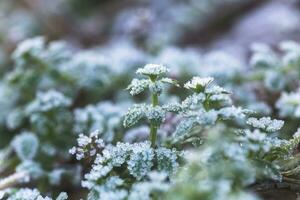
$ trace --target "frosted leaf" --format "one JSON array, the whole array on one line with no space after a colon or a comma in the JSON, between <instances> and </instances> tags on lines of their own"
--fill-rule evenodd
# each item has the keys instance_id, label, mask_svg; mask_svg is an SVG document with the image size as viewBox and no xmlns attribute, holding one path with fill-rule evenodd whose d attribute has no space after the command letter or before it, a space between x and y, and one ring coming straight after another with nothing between
<instances>
[{"instance_id":1,"label":"frosted leaf","mask_svg":"<svg viewBox=\"0 0 300 200\"><path fill-rule=\"evenodd\" d=\"M151 82L149 85L149 89L151 93L160 95L162 93L163 89L163 83L160 81L154 81L156 82Z\"/></svg>"},{"instance_id":2,"label":"frosted leaf","mask_svg":"<svg viewBox=\"0 0 300 200\"><path fill-rule=\"evenodd\" d=\"M285 41L280 44L280 49L284 51L285 53L282 59L284 64L287 65L298 65L300 61L300 46L297 42L289 41Z\"/></svg>"},{"instance_id":3,"label":"frosted leaf","mask_svg":"<svg viewBox=\"0 0 300 200\"><path fill-rule=\"evenodd\" d=\"M208 100L212 102L220 102L220 103L229 105L232 104L232 101L229 95L225 94L214 94L210 96L209 96Z\"/></svg>"},{"instance_id":4,"label":"frosted leaf","mask_svg":"<svg viewBox=\"0 0 300 200\"><path fill-rule=\"evenodd\" d=\"M141 127L134 128L127 131L124 137L124 141L126 142L130 142L131 143L139 141L144 141L147 137L148 139L148 137L150 130L148 126L139 126Z\"/></svg>"},{"instance_id":5,"label":"frosted leaf","mask_svg":"<svg viewBox=\"0 0 300 200\"><path fill-rule=\"evenodd\" d=\"M111 68L111 63L108 58L104 57L100 52L96 51L86 50L88 51L81 51L77 53L66 63L62 67L62 71L64 72L73 78L79 87L94 89L93 88L109 84L113 81L110 79L112 75Z\"/></svg>"},{"instance_id":6,"label":"frosted leaf","mask_svg":"<svg viewBox=\"0 0 300 200\"><path fill-rule=\"evenodd\" d=\"M43 197L37 189L22 188L22 189L17 190L17 191L7 198L7 200L53 200L52 198L48 197ZM56 200L66 200L68 196L67 195L66 193L61 193L57 198Z\"/></svg>"},{"instance_id":7,"label":"frosted leaf","mask_svg":"<svg viewBox=\"0 0 300 200\"><path fill-rule=\"evenodd\" d=\"M117 133L122 130L123 127L121 122L123 119L123 115L126 108L121 104L114 104L110 102L102 102L95 105L89 105L84 108L80 109L76 109L74 112L75 124L73 127L76 134L81 133L89 133L97 130L101 133L101 137L105 142L110 142L114 140Z\"/></svg>"},{"instance_id":8,"label":"frosted leaf","mask_svg":"<svg viewBox=\"0 0 300 200\"><path fill-rule=\"evenodd\" d=\"M214 111L216 110L211 110L209 111L205 111L201 112L198 114L197 115L196 119L198 124L205 125L211 125L215 124L216 121L218 117L218 112Z\"/></svg>"},{"instance_id":9,"label":"frosted leaf","mask_svg":"<svg viewBox=\"0 0 300 200\"><path fill-rule=\"evenodd\" d=\"M279 72L275 71L267 71L265 75L264 83L267 88L268 89L272 91L279 91L283 89L284 89L285 86L287 81L285 77Z\"/></svg>"},{"instance_id":10,"label":"frosted leaf","mask_svg":"<svg viewBox=\"0 0 300 200\"><path fill-rule=\"evenodd\" d=\"M144 79L141 80L137 79L133 79L131 83L127 88L127 90L130 90L130 94L133 95L137 95L141 93L146 89L148 88L151 82L152 81Z\"/></svg>"},{"instance_id":11,"label":"frosted leaf","mask_svg":"<svg viewBox=\"0 0 300 200\"><path fill-rule=\"evenodd\" d=\"M284 117L288 116L295 117L300 117L299 107L300 105L300 92L298 91L296 92L286 93L282 93L281 97L279 99L276 103L276 107L277 109L278 107L280 116Z\"/></svg>"},{"instance_id":12,"label":"frosted leaf","mask_svg":"<svg viewBox=\"0 0 300 200\"><path fill-rule=\"evenodd\" d=\"M205 78L197 77L193 77L192 80L189 81L183 86L188 89L195 90L196 92L200 92L204 90L204 88L206 88L209 84L213 82L214 78L210 77L203 77Z\"/></svg>"},{"instance_id":13,"label":"frosted leaf","mask_svg":"<svg viewBox=\"0 0 300 200\"><path fill-rule=\"evenodd\" d=\"M77 147L72 147L69 151L70 154L75 155L77 160L80 160L87 157L92 157L96 156L96 153L101 150L105 147L104 141L98 137L100 135L99 131L94 131L88 136L81 134L79 136L77 140Z\"/></svg>"},{"instance_id":14,"label":"frosted leaf","mask_svg":"<svg viewBox=\"0 0 300 200\"><path fill-rule=\"evenodd\" d=\"M24 132L17 136L16 136L12 142L12 145L17 154L20 159L24 161L27 160L31 160L36 156L39 144L38 138L32 133L28 132Z\"/></svg>"},{"instance_id":15,"label":"frosted leaf","mask_svg":"<svg viewBox=\"0 0 300 200\"><path fill-rule=\"evenodd\" d=\"M172 150L163 147L156 149L152 148L150 142L146 141L147 142L135 143L131 144L118 142L115 146L111 145L107 145L97 156L90 172L84 175L85 179L82 183L82 186L96 192L102 198L104 193L106 195L111 195L112 191L117 193L121 191L127 191L132 186L139 180L145 180L151 171L153 167L157 167L163 173L167 174L161 177L156 177L154 176L150 179L156 182L163 182L167 176L175 172L179 165L177 160L179 156L179 152L174 149ZM125 176L135 180L133 183L126 183L121 177ZM158 162L158 166L154 165Z\"/></svg>"},{"instance_id":16,"label":"frosted leaf","mask_svg":"<svg viewBox=\"0 0 300 200\"><path fill-rule=\"evenodd\" d=\"M146 105L144 104L137 104L128 110L129 111L125 114L125 118L123 122L124 127L130 127L134 125L145 116Z\"/></svg>"},{"instance_id":17,"label":"frosted leaf","mask_svg":"<svg viewBox=\"0 0 300 200\"><path fill-rule=\"evenodd\" d=\"M192 118L188 118L180 122L176 128L175 133L174 132L175 137L183 137L191 132L191 131L194 127L194 126L198 124L196 119Z\"/></svg>"},{"instance_id":18,"label":"frosted leaf","mask_svg":"<svg viewBox=\"0 0 300 200\"><path fill-rule=\"evenodd\" d=\"M164 83L168 83L174 85L178 87L180 87L180 86L176 80L169 78L162 78L160 81Z\"/></svg>"},{"instance_id":19,"label":"frosted leaf","mask_svg":"<svg viewBox=\"0 0 300 200\"><path fill-rule=\"evenodd\" d=\"M15 59L17 59L23 56L28 53L29 53L34 55L39 53L43 51L45 46L45 39L42 37L37 37L30 39L26 40L19 44L15 51L14 50L13 57Z\"/></svg>"},{"instance_id":20,"label":"frosted leaf","mask_svg":"<svg viewBox=\"0 0 300 200\"><path fill-rule=\"evenodd\" d=\"M281 42L279 46L282 51L291 52L300 52L300 46L297 42L293 41L283 41L285 42Z\"/></svg>"},{"instance_id":21,"label":"frosted leaf","mask_svg":"<svg viewBox=\"0 0 300 200\"><path fill-rule=\"evenodd\" d=\"M251 113L251 111L249 110L243 109L240 107L230 106L232 107L229 107L221 108L218 112L221 117L225 119L241 119L245 118L247 114Z\"/></svg>"},{"instance_id":22,"label":"frosted leaf","mask_svg":"<svg viewBox=\"0 0 300 200\"><path fill-rule=\"evenodd\" d=\"M182 106L178 103L170 103L168 104L163 106L163 109L169 112L178 113L179 113L183 110Z\"/></svg>"},{"instance_id":23,"label":"frosted leaf","mask_svg":"<svg viewBox=\"0 0 300 200\"><path fill-rule=\"evenodd\" d=\"M74 111L75 125L74 130L76 133L89 132L97 130L99 130L99 132L103 132L104 131L104 127L105 119L102 113L98 110L96 106L90 105L89 105L85 108L81 109L77 109Z\"/></svg>"},{"instance_id":24,"label":"frosted leaf","mask_svg":"<svg viewBox=\"0 0 300 200\"><path fill-rule=\"evenodd\" d=\"M273 120L269 117L264 117L259 119L253 118L249 118L247 121L248 124L256 128L262 129L268 132L274 132L279 130L283 127L284 123L284 121L280 120L273 119Z\"/></svg>"},{"instance_id":25,"label":"frosted leaf","mask_svg":"<svg viewBox=\"0 0 300 200\"><path fill-rule=\"evenodd\" d=\"M248 106L248 107L250 110L254 110L258 113L266 115L270 115L271 113L271 109L269 105L264 102L252 102L254 103L250 103Z\"/></svg>"},{"instance_id":26,"label":"frosted leaf","mask_svg":"<svg viewBox=\"0 0 300 200\"><path fill-rule=\"evenodd\" d=\"M149 146L147 147L140 148L138 147L133 149L133 153L130 155L130 159L127 161L128 169L131 175L132 175L139 180L140 179L147 175L151 169L153 165L154 152L152 148Z\"/></svg>"},{"instance_id":27,"label":"frosted leaf","mask_svg":"<svg viewBox=\"0 0 300 200\"><path fill-rule=\"evenodd\" d=\"M201 67L199 70L200 73L205 76L210 76L214 77L218 80L219 84L220 82L225 83L229 80L231 80L240 73L241 73L244 68L244 67L240 60L237 58L229 54L222 51L216 51L210 52L205 54L203 58L203 62L201 65L206 67Z\"/></svg>"},{"instance_id":28,"label":"frosted leaf","mask_svg":"<svg viewBox=\"0 0 300 200\"><path fill-rule=\"evenodd\" d=\"M278 58L269 46L263 44L255 43L257 44L253 44L252 49L254 52L253 56L251 57L250 64L255 67L262 68L266 68L277 67L280 63L279 59Z\"/></svg>"},{"instance_id":29,"label":"frosted leaf","mask_svg":"<svg viewBox=\"0 0 300 200\"><path fill-rule=\"evenodd\" d=\"M159 171L163 171L166 173L171 174L176 172L179 165L177 161L178 156L178 152L174 149L173 150L162 147L158 149L157 148L156 153L158 165L158 169Z\"/></svg>"},{"instance_id":30,"label":"frosted leaf","mask_svg":"<svg viewBox=\"0 0 300 200\"><path fill-rule=\"evenodd\" d=\"M203 93L197 94L195 93L189 96L182 102L182 106L184 110L187 109L193 109L197 108L197 105L198 107L200 103L202 104L205 100L206 98L204 94Z\"/></svg>"},{"instance_id":31,"label":"frosted leaf","mask_svg":"<svg viewBox=\"0 0 300 200\"><path fill-rule=\"evenodd\" d=\"M124 180L117 176L112 176L108 178L107 179L103 184L99 185L92 190L95 194L94 195L99 197L96 197L94 198L96 199L100 199L101 196L101 199L107 199L117 200L121 199L123 200L127 195L127 191L123 189L119 189L119 187L122 187L124 183ZM89 195L90 197L90 194Z\"/></svg>"},{"instance_id":32,"label":"frosted leaf","mask_svg":"<svg viewBox=\"0 0 300 200\"><path fill-rule=\"evenodd\" d=\"M217 85L214 85L214 86L207 88L205 91L206 94L214 95L217 94L230 94L230 92L229 92L225 89Z\"/></svg>"},{"instance_id":33,"label":"frosted leaf","mask_svg":"<svg viewBox=\"0 0 300 200\"><path fill-rule=\"evenodd\" d=\"M59 196L55 199L58 200L67 200L68 196L67 193L63 192L64 193L60 193Z\"/></svg>"},{"instance_id":34,"label":"frosted leaf","mask_svg":"<svg viewBox=\"0 0 300 200\"><path fill-rule=\"evenodd\" d=\"M54 90L50 90L50 91L39 93L37 94L37 98L31 103L29 105L26 109L27 114L28 113L37 112L46 112L55 109L69 107L71 104L71 100L63 95L63 94Z\"/></svg>"},{"instance_id":35,"label":"frosted leaf","mask_svg":"<svg viewBox=\"0 0 300 200\"><path fill-rule=\"evenodd\" d=\"M166 114L164 110L160 107L158 106L152 107L154 106L148 106L145 114L146 114L147 119L151 122L150 123L155 125L158 126L163 122L164 122L165 118L165 114Z\"/></svg>"},{"instance_id":36,"label":"frosted leaf","mask_svg":"<svg viewBox=\"0 0 300 200\"><path fill-rule=\"evenodd\" d=\"M11 111L8 115L6 119L6 124L9 129L14 129L12 130L16 129L21 126L25 116L24 117L24 113L22 109L15 109Z\"/></svg>"},{"instance_id":37,"label":"frosted leaf","mask_svg":"<svg viewBox=\"0 0 300 200\"><path fill-rule=\"evenodd\" d=\"M143 67L144 68L140 68L135 72L138 74L140 74L150 76L160 76L166 74L169 70L165 66L157 64L148 64Z\"/></svg>"},{"instance_id":38,"label":"frosted leaf","mask_svg":"<svg viewBox=\"0 0 300 200\"><path fill-rule=\"evenodd\" d=\"M166 180L167 179L167 175L163 172L151 171L148 175L148 176L150 180L148 181L138 182L133 185L128 197L128 200L141 200L139 199L147 200L151 200L152 198L153 193L159 193L165 192L169 189L170 185Z\"/></svg>"}]
</instances>

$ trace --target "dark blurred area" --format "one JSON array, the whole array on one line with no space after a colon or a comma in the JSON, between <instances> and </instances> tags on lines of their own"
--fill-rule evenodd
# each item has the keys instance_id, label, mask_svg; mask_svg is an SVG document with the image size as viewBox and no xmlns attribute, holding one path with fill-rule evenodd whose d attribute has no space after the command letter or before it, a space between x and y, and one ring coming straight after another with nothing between
<instances>
[{"instance_id":1,"label":"dark blurred area","mask_svg":"<svg viewBox=\"0 0 300 200\"><path fill-rule=\"evenodd\" d=\"M265 42L269 44L274 44L287 39L299 40L300 4L298 0L182 0L103 0L50 0L1 0L0 5L0 40L2 60L12 51L17 43L25 39L38 35L45 35L48 40L54 40L58 39L70 41L74 46L89 47L120 40L126 40L134 43L140 47L151 52L168 45L191 46L208 50L219 49L229 52L242 58L246 56L249 45L254 42Z\"/></svg>"}]
</instances>

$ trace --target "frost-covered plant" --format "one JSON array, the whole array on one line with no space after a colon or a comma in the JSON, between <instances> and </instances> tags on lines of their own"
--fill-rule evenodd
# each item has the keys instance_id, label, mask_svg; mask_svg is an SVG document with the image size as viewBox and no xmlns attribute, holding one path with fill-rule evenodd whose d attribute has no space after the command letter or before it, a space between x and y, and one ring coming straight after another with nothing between
<instances>
[{"instance_id":1,"label":"frost-covered plant","mask_svg":"<svg viewBox=\"0 0 300 200\"><path fill-rule=\"evenodd\" d=\"M229 92L223 88L217 85L210 85L213 81L213 77L194 77L183 86L193 92L193 94L187 97L181 104L181 111L182 119L178 125L174 134L174 141L175 143L188 141L191 142L195 139L196 140L200 140L199 134L204 127L215 125L218 121L235 120L240 120L246 117L249 112L248 110L233 106L232 103Z\"/></svg>"},{"instance_id":2,"label":"frost-covered plant","mask_svg":"<svg viewBox=\"0 0 300 200\"><path fill-rule=\"evenodd\" d=\"M108 102L103 102L96 105L89 105L84 108L76 109L74 112L75 125L74 126L74 132L79 133L88 133L93 132L97 130L102 134L101 137L104 140L108 142L112 142L123 137L119 135L124 131L122 124L123 114L125 110L123 105L119 105Z\"/></svg>"},{"instance_id":3,"label":"frost-covered plant","mask_svg":"<svg viewBox=\"0 0 300 200\"><path fill-rule=\"evenodd\" d=\"M249 71L249 76L246 77L242 75L241 81L255 84L259 83L263 88L257 88L257 90L261 90L266 89L265 93L269 93L270 97L265 97L268 102L274 102L278 99L278 95L275 94L283 91L290 92L294 91L297 87L298 80L300 75L299 72L300 48L299 44L295 42L291 41L286 41L279 44L280 53L278 53L269 46L265 44L254 44L252 48L254 52L250 61L250 64L253 68L253 70Z\"/></svg>"},{"instance_id":4,"label":"frost-covered plant","mask_svg":"<svg viewBox=\"0 0 300 200\"><path fill-rule=\"evenodd\" d=\"M259 119L255 118L249 118L247 121L248 124L255 128L262 129L263 131L270 132L274 132L280 130L284 124L284 121L280 120L276 120L276 119L273 120L269 117L263 117Z\"/></svg>"},{"instance_id":5,"label":"frost-covered plant","mask_svg":"<svg viewBox=\"0 0 300 200\"><path fill-rule=\"evenodd\" d=\"M186 156L187 162L186 166L182 168L178 175L175 179L173 184L167 192L164 199L192 199L215 200L222 199L255 200L260 199L244 189L248 185L254 182L255 178L254 175L255 173L253 167L249 161L248 161L238 145L228 143L224 138L221 142L221 136L208 146L204 147L199 151L191 152ZM218 141L223 144L218 144L217 140Z\"/></svg>"},{"instance_id":6,"label":"frost-covered plant","mask_svg":"<svg viewBox=\"0 0 300 200\"><path fill-rule=\"evenodd\" d=\"M264 84L266 88L272 91L277 91L285 89L290 89L294 87L294 82L298 79L299 75L298 70L300 54L300 48L298 44L294 42L290 41L280 43L279 47L282 51L284 55L280 56L273 51L269 46L262 44L257 44L253 45L254 54L251 60L251 65L257 68L255 76L261 80L264 80Z\"/></svg>"},{"instance_id":7,"label":"frost-covered plant","mask_svg":"<svg viewBox=\"0 0 300 200\"><path fill-rule=\"evenodd\" d=\"M299 131L290 139L283 139L281 130L284 122L273 118L278 117L275 109L279 110L279 117L288 118L298 118L298 92L294 90L298 85L299 47L293 43L286 43L283 47L284 53L282 57L266 47L259 47L251 62L256 68L245 76L240 68L240 64L221 54L198 56L196 51L174 49L170 52L177 52L174 59L168 60L168 52L145 55L133 47L108 47L78 52L73 56L72 51L61 42L47 43L42 37L24 42L18 47L13 56L15 67L0 83L1 115L1 145L12 144L7 148L8 154L0 163L0 174L2 178L0 182L0 195L4 194L1 187L3 183L6 197L13 196L23 189L12 189L19 181L32 180L28 185L42 188L41 193L48 192L51 186L59 186L61 182L71 180L63 177L72 177L72 183L81 181L83 188L89 192L87 198L91 200L106 199L178 199L258 199L255 195L246 191L246 187L259 181L270 180L281 181L299 174L297 147L299 143ZM166 88L166 83L172 86L179 86L176 81L167 77L169 70L164 65L149 64L135 71L141 78L134 78L128 88L130 94L137 96L136 100L146 99L141 93L150 91L150 103L135 104L127 113L122 124L122 116L124 109L128 104L127 96L119 89L128 78L137 63L143 64L149 57L158 63L171 64L171 69L176 71L170 75L181 81L195 72L199 75L184 84L184 89ZM83 172L66 151L73 145L78 134L77 146L71 149L70 153L83 163ZM258 114L236 106L241 101L246 108L259 108ZM256 83L260 89L269 93L266 99L260 98ZM191 67L180 71L180 67L190 63ZM271 117L262 117L261 113L273 113ZM135 126L140 122L147 122L149 126ZM223 77L221 71L232 65ZM8 168L15 168L15 173L8 177L11 172ZM284 130L292 127L285 124L283 133L290 133ZM184 99L186 88L191 94ZM187 163L181 162L182 157L187 158ZM150 135L148 141L143 141L146 135ZM288 92L279 94L284 88ZM92 133L87 136L81 133ZM206 70L202 66L210 66ZM82 172L86 175L81 178ZM210 68L215 65L215 69Z\"/></svg>"},{"instance_id":8,"label":"frost-covered plant","mask_svg":"<svg viewBox=\"0 0 300 200\"><path fill-rule=\"evenodd\" d=\"M282 94L276 103L276 107L279 111L280 116L285 117L297 118L300 117L300 96L299 91L295 91L297 92L285 93L286 92L282 93Z\"/></svg>"},{"instance_id":9,"label":"frost-covered plant","mask_svg":"<svg viewBox=\"0 0 300 200\"><path fill-rule=\"evenodd\" d=\"M91 171L84 176L85 180L82 182L82 186L90 190L89 197L91 199L105 199L109 197L111 199L132 199L137 198L136 189L140 183L138 181L145 181L146 177L154 169L164 173L169 176L175 173L179 164L178 164L180 153L174 149L169 149L162 147L152 148L149 141L131 144L127 143L117 143L116 146L104 144L103 140L98 138L99 132L95 132L88 136L81 135L78 140L78 147L73 147L70 151L71 154L76 154L76 158L79 160L85 158L89 159L94 157ZM168 183L160 183L164 185ZM150 187L148 192L151 192Z\"/></svg>"},{"instance_id":10,"label":"frost-covered plant","mask_svg":"<svg viewBox=\"0 0 300 200\"><path fill-rule=\"evenodd\" d=\"M46 142L50 145L57 145L60 149L68 148L67 144L64 140L68 138L71 139L71 129L73 120L72 118L72 114L69 109L72 103L70 99L61 93L53 90L42 93L38 93L36 99L27 106L25 112L26 116L28 116L31 126L31 130L40 136L42 141ZM47 151L44 152L47 153Z\"/></svg>"},{"instance_id":11,"label":"frost-covered plant","mask_svg":"<svg viewBox=\"0 0 300 200\"><path fill-rule=\"evenodd\" d=\"M255 197L243 190L262 176L268 179L281 180L282 165L280 165L281 161L290 158L292 150L286 151L286 145L295 142L270 137L266 134L275 134L283 127L283 121L273 119L269 117L257 118L252 117L248 118L249 111L241 108L232 106L229 92L219 86L212 84L214 78L208 77L195 77L184 86L194 93L189 96L181 103L159 106L158 97L163 88L154 91L156 85L163 82L166 78L161 77L168 71L165 67L158 65L147 65L143 68L138 69L137 73L146 75L150 79L134 79L128 88L132 94L138 94L148 88L151 90L152 104L137 104L129 110L124 119L124 125L133 125L143 118L149 119L151 136L155 127L155 138L159 127L163 121L166 112L174 112L180 115L179 123L173 135L158 145L152 137L147 141L132 144L119 142L115 145L108 144L101 139L102 133L94 132L90 136L80 135L78 139L78 146L71 149L70 153L75 155L78 160L86 160L93 163L90 172L86 173L81 185L89 190L88 199L135 199L140 197L141 193L137 192L137 189L144 191L145 198L162 197L171 198L170 192L183 184L195 188L196 196L205 199L217 199L224 194L228 199L232 196L241 197ZM179 167L181 156L187 155L190 151L184 154L178 149L185 149L183 144L200 140L206 137L205 145L201 148L199 170L188 172L189 164L181 169ZM151 172L165 173L165 177L158 182L152 184ZM156 107L161 110L153 117L146 112ZM188 177L173 177L178 168ZM200 192L197 180L203 186L207 184L208 188ZM178 147L172 149L161 146L165 144ZM237 125L228 125L227 120L235 121ZM190 177L195 178L195 182L190 182L193 186L188 185ZM156 189L157 184L162 186L161 190ZM198 173L201 175L190 175L186 173ZM182 195L189 194L180 190ZM282 152L278 156L275 152ZM169 138L174 143L169 143ZM217 124L217 121L225 122ZM226 168L218 168L222 165ZM174 83L173 80L167 81ZM215 191L219 192L212 195Z\"/></svg>"},{"instance_id":12,"label":"frost-covered plant","mask_svg":"<svg viewBox=\"0 0 300 200\"><path fill-rule=\"evenodd\" d=\"M37 189L33 189L26 188L15 191L9 191L1 193L0 191L0 197L1 199L10 200L55 200L51 198L46 196L42 196L38 190ZM66 193L60 193L57 198L54 199L56 200L66 200L68 197Z\"/></svg>"},{"instance_id":13,"label":"frost-covered plant","mask_svg":"<svg viewBox=\"0 0 300 200\"><path fill-rule=\"evenodd\" d=\"M162 92L164 88L164 84L166 83L178 86L175 80L165 77L166 73L168 72L168 68L162 65L154 64L148 64L143 68L139 68L135 73L148 77L141 79L133 79L131 83L127 89L129 90L131 95L137 95L144 91L144 90L149 89L151 93L151 105L143 104L137 104L130 108L125 116L124 123L124 127L130 127L134 125L143 118L147 119L150 125L150 136L151 146L155 148L156 144L157 130L164 121L165 119L166 112L178 112L180 108L176 105L164 106L159 106L159 96Z\"/></svg>"},{"instance_id":14,"label":"frost-covered plant","mask_svg":"<svg viewBox=\"0 0 300 200\"><path fill-rule=\"evenodd\" d=\"M169 189L166 193L165 199L192 199L197 198L206 200L229 199L260 199L254 194L248 191L247 187L254 184L258 181L267 180L275 180L280 182L288 175L296 174L298 170L295 164L291 165L293 158L293 153L299 143L299 135L297 132L292 140L285 140L269 136L270 132L278 131L282 126L282 121L267 118L257 119L250 118L249 123L253 127L248 129L229 131L224 125L220 126L216 126L209 131L205 143L195 150L186 152L185 157L187 160L185 167L181 168ZM265 129L268 133L261 131Z\"/></svg>"},{"instance_id":15,"label":"frost-covered plant","mask_svg":"<svg viewBox=\"0 0 300 200\"><path fill-rule=\"evenodd\" d=\"M33 134L35 133L29 133L25 132L21 134L16 136L12 143L12 145L19 158L24 161L25 160L31 160L36 156L38 149L39 143L38 138Z\"/></svg>"}]
</instances>

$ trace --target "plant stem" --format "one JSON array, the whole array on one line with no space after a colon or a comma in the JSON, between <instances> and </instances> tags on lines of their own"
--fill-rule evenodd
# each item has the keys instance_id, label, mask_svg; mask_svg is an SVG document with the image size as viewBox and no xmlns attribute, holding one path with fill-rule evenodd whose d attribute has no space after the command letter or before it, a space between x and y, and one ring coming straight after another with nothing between
<instances>
[{"instance_id":1,"label":"plant stem","mask_svg":"<svg viewBox=\"0 0 300 200\"><path fill-rule=\"evenodd\" d=\"M155 127L152 123L150 126L150 133L151 147L154 148L155 146L157 134L157 127Z\"/></svg>"},{"instance_id":2,"label":"plant stem","mask_svg":"<svg viewBox=\"0 0 300 200\"><path fill-rule=\"evenodd\" d=\"M150 124L150 135L151 147L154 148L156 144L157 130L158 129L156 125L152 124ZM158 95L156 94L152 94L152 105L153 107L158 106Z\"/></svg>"},{"instance_id":3,"label":"plant stem","mask_svg":"<svg viewBox=\"0 0 300 200\"><path fill-rule=\"evenodd\" d=\"M158 95L156 94L152 94L152 105L153 107L158 106Z\"/></svg>"},{"instance_id":4,"label":"plant stem","mask_svg":"<svg viewBox=\"0 0 300 200\"><path fill-rule=\"evenodd\" d=\"M28 175L28 173L24 171L20 171L22 172L17 172L12 175L9 176L1 180L0 181L0 190L2 190L13 186L23 179L25 179Z\"/></svg>"},{"instance_id":5,"label":"plant stem","mask_svg":"<svg viewBox=\"0 0 300 200\"><path fill-rule=\"evenodd\" d=\"M204 103L203 101L205 111L209 111L210 105L209 106L209 101L210 95L206 95L205 99Z\"/></svg>"}]
</instances>

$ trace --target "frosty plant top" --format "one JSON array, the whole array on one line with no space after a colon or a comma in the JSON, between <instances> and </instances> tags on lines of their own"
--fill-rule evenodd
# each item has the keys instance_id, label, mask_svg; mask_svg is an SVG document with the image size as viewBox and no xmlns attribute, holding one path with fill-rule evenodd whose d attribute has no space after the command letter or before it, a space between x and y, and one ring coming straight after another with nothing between
<instances>
[{"instance_id":1,"label":"frosty plant top","mask_svg":"<svg viewBox=\"0 0 300 200\"><path fill-rule=\"evenodd\" d=\"M150 77L155 77L160 76L166 74L169 70L165 66L157 64L148 64L143 68L139 68L136 73L138 74L142 74Z\"/></svg>"},{"instance_id":2,"label":"frosty plant top","mask_svg":"<svg viewBox=\"0 0 300 200\"><path fill-rule=\"evenodd\" d=\"M151 146L154 148L156 141L157 130L164 121L166 112L170 110L168 108L160 106L158 98L162 91L163 91L163 87L165 83L174 84L172 85L178 86L177 82L174 80L163 76L168 72L168 68L162 65L154 64L148 64L144 67L138 69L136 73L147 76L148 78L137 79L133 79L131 83L127 88L130 92L131 95L135 95L139 94L147 89L149 89L151 93L151 105L141 104L137 104L130 108L125 117L124 124L125 127L129 127L134 125L143 118L145 118L149 121L150 127L150 134Z\"/></svg>"},{"instance_id":3,"label":"frosty plant top","mask_svg":"<svg viewBox=\"0 0 300 200\"><path fill-rule=\"evenodd\" d=\"M193 77L192 80L188 81L184 86L185 88L195 91L197 93L203 92L206 87L211 83L213 82L214 78L210 77L203 77L205 78L197 77Z\"/></svg>"},{"instance_id":4,"label":"frosty plant top","mask_svg":"<svg viewBox=\"0 0 300 200\"><path fill-rule=\"evenodd\" d=\"M169 70L168 68L162 65L154 64L148 64L143 67L144 68L139 68L136 72L137 74L147 76L148 78L149 79L142 78L144 79L133 79L131 83L128 87L127 89L129 90L131 95L135 95L139 94L145 90L145 89L149 88L152 93L155 94L159 94L162 92L163 86L162 84L165 83L173 84L177 86L178 86L177 82L176 81L169 78L164 77L164 76Z\"/></svg>"}]
</instances>

